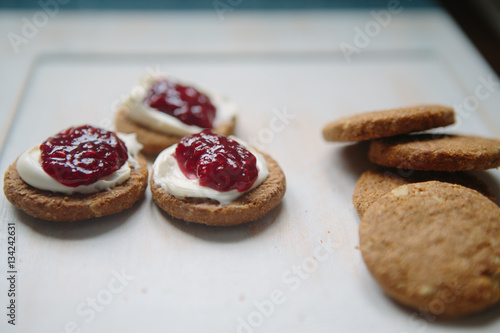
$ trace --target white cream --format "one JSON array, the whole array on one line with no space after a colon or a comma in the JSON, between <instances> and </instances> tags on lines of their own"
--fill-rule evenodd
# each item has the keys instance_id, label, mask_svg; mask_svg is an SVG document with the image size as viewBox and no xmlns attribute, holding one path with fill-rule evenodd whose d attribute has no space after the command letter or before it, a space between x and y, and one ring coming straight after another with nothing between
<instances>
[{"instance_id":1,"label":"white cream","mask_svg":"<svg viewBox=\"0 0 500 333\"><path fill-rule=\"evenodd\" d=\"M135 158L135 156L136 158L141 150L142 150L143 146L142 144L138 142L136 135L136 133L130 133L128 134L119 132L115 132L115 133L125 144L126 145L129 157L127 163L134 169L139 167L139 164Z\"/></svg>"},{"instance_id":2,"label":"white cream","mask_svg":"<svg viewBox=\"0 0 500 333\"><path fill-rule=\"evenodd\" d=\"M130 177L131 169L140 166L135 158L143 146L135 139L135 134L129 134L117 133L120 139L126 144L129 155L128 161L118 170L106 177L102 178L96 182L90 185L81 185L77 187L71 187L63 185L46 173L43 169L40 163L40 150L38 145L24 152L18 159L16 166L18 172L21 178L28 184L38 189L64 193L66 194L81 193L86 194L99 192L103 190L108 190L125 182Z\"/></svg>"},{"instance_id":3,"label":"white cream","mask_svg":"<svg viewBox=\"0 0 500 333\"><path fill-rule=\"evenodd\" d=\"M172 155L175 151L177 144L166 149L159 154L153 165L153 179L155 184L160 186L167 193L181 199L188 197L207 198L215 200L223 204L229 204L243 194L252 190L264 182L264 180L268 177L269 173L266 160L262 155L251 148L244 142L231 136L231 138L236 140L252 153L257 159L258 176L251 188L245 192L240 192L236 190L221 192L205 186L201 186L198 179L188 179L183 173L179 167L177 160Z\"/></svg>"},{"instance_id":4,"label":"white cream","mask_svg":"<svg viewBox=\"0 0 500 333\"><path fill-rule=\"evenodd\" d=\"M121 108L129 118L142 125L162 133L180 136L188 135L198 133L204 129L200 127L186 124L174 117L150 107L144 101L147 93L155 82L163 77L150 74L141 79L141 83L133 88L131 93L125 100ZM225 96L194 87L196 89L208 97L217 110L213 124L214 128L231 121L237 115L237 106ZM192 86L191 84L187 84L176 79L173 80L187 86Z\"/></svg>"}]
</instances>

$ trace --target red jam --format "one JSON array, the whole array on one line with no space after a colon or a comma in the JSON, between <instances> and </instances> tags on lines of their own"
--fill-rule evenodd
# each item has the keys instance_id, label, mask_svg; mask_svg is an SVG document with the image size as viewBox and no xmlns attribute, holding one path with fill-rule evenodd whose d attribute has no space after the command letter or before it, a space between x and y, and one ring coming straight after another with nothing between
<instances>
[{"instance_id":1,"label":"red jam","mask_svg":"<svg viewBox=\"0 0 500 333\"><path fill-rule=\"evenodd\" d=\"M257 178L258 174L257 161L255 156L244 147L234 140L220 135L215 134L209 130L205 130L200 133L184 137L179 143L173 156L175 157L181 170L188 179L199 179L200 185L209 187L218 191L224 192L235 189L242 192L250 189Z\"/></svg>"},{"instance_id":2,"label":"red jam","mask_svg":"<svg viewBox=\"0 0 500 333\"><path fill-rule=\"evenodd\" d=\"M216 109L209 99L205 94L201 93L192 87L184 86L170 80L163 79L160 81L156 82L148 92L144 102L149 106L176 118L188 125L194 125L203 128L213 128L213 121L215 117Z\"/></svg>"},{"instance_id":3,"label":"red jam","mask_svg":"<svg viewBox=\"0 0 500 333\"><path fill-rule=\"evenodd\" d=\"M128 158L128 153L126 145L114 133L87 125L74 128L73 127L61 132L50 138L40 145L41 155L41 164L44 171L53 178L62 184L71 187L76 187L82 185L90 185L102 178L107 176L118 170L124 165Z\"/></svg>"}]
</instances>

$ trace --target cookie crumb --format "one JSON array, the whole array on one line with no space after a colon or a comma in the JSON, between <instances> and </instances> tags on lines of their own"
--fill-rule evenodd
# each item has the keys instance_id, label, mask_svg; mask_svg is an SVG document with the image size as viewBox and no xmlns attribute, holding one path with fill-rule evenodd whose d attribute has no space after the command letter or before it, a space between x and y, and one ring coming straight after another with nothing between
<instances>
[{"instance_id":1,"label":"cookie crumb","mask_svg":"<svg viewBox=\"0 0 500 333\"><path fill-rule=\"evenodd\" d=\"M408 196L409 192L408 186L407 185L403 185L393 190L392 191L391 193L396 197L399 197Z\"/></svg>"},{"instance_id":2,"label":"cookie crumb","mask_svg":"<svg viewBox=\"0 0 500 333\"><path fill-rule=\"evenodd\" d=\"M444 203L445 201L446 200L438 196L432 196L433 199L440 203Z\"/></svg>"},{"instance_id":3,"label":"cookie crumb","mask_svg":"<svg viewBox=\"0 0 500 333\"><path fill-rule=\"evenodd\" d=\"M429 296L435 293L436 289L435 287L428 285L422 285L419 289L418 291L419 295L424 296Z\"/></svg>"}]
</instances>

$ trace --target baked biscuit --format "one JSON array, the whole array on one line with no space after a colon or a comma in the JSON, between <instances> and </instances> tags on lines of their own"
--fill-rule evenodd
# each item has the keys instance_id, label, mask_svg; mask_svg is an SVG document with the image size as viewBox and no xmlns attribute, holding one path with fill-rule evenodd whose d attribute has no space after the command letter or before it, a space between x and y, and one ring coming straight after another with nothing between
<instances>
[{"instance_id":1,"label":"baked biscuit","mask_svg":"<svg viewBox=\"0 0 500 333\"><path fill-rule=\"evenodd\" d=\"M147 185L147 179L148 173L146 161L143 156L137 156L137 160L140 166L139 168L131 168L130 178L122 184L115 187L109 190L90 194L80 194L78 193L69 195L36 189L23 181L19 175L16 168L16 162L10 165L4 176L4 192L7 199L15 206L30 215L41 219L53 221L75 221L114 214L130 207L143 196L145 190Z\"/></svg>"},{"instance_id":2,"label":"baked biscuit","mask_svg":"<svg viewBox=\"0 0 500 333\"><path fill-rule=\"evenodd\" d=\"M141 125L128 118L124 110L120 109L116 112L115 123L116 131L124 133L136 133L137 140L143 145L142 151L149 154L156 155L160 153L160 152L174 144L178 143L183 136L170 135L159 132ZM233 135L236 122L234 118L232 120L226 123L222 124L216 128L214 128L214 132L224 135Z\"/></svg>"},{"instance_id":3,"label":"baked biscuit","mask_svg":"<svg viewBox=\"0 0 500 333\"><path fill-rule=\"evenodd\" d=\"M389 167L420 170L449 171L484 170L492 168L496 168L500 166L500 140L479 137L459 135L417 134L413 134L375 140L370 143L369 154L370 161L376 164Z\"/></svg>"},{"instance_id":4,"label":"baked biscuit","mask_svg":"<svg viewBox=\"0 0 500 333\"><path fill-rule=\"evenodd\" d=\"M469 173L461 172L443 172L423 171L407 170L401 175L397 169L392 169L375 166L363 173L356 184L352 200L355 208L361 217L371 204L387 193L402 185L429 181L433 180L456 184L476 190L487 197L496 204L496 197L489 186L473 175Z\"/></svg>"},{"instance_id":5,"label":"baked biscuit","mask_svg":"<svg viewBox=\"0 0 500 333\"><path fill-rule=\"evenodd\" d=\"M482 310L496 303L500 298L500 208L478 192L461 186L435 181L399 186L371 205L365 213L360 224L360 246L363 258L371 274L389 296L408 306L442 318L450 318L468 315Z\"/></svg>"},{"instance_id":6,"label":"baked biscuit","mask_svg":"<svg viewBox=\"0 0 500 333\"><path fill-rule=\"evenodd\" d=\"M286 179L283 172L275 160L263 153L260 153L265 157L269 171L269 175L263 183L254 189L244 194L231 203L226 205L221 205L218 201L202 198L190 198L180 199L167 193L159 186L154 183L153 179L154 175L151 172L150 182L150 186L154 200L158 206L172 216L183 220L215 226L230 226L249 222L261 218L278 205L283 197L286 190Z\"/></svg>"},{"instance_id":7,"label":"baked biscuit","mask_svg":"<svg viewBox=\"0 0 500 333\"><path fill-rule=\"evenodd\" d=\"M326 125L323 130L323 135L326 141L360 141L426 130L433 128L445 126L453 124L455 120L453 108L437 105L418 105L418 106L385 110L365 113L343 118Z\"/></svg>"}]
</instances>

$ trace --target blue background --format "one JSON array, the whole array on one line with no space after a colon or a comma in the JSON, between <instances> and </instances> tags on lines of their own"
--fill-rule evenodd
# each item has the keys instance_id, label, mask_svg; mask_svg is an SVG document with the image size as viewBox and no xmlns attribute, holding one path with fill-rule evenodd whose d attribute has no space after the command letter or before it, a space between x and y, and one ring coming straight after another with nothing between
<instances>
[{"instance_id":1,"label":"blue background","mask_svg":"<svg viewBox=\"0 0 500 333\"><path fill-rule=\"evenodd\" d=\"M254 10L299 9L332 9L365 8L380 8L387 7L388 2L395 0L288 0L215 0L219 3L226 4L234 8ZM214 10L214 0L135 0L69 0L68 3L60 6L61 9L131 9L129 10L140 9L146 10L153 9L166 9L181 10L185 9L206 10ZM38 1L46 2L58 0L0 0L0 9L36 9L40 8ZM432 0L399 0L407 8L425 8L438 6L436 2Z\"/></svg>"}]
</instances>

